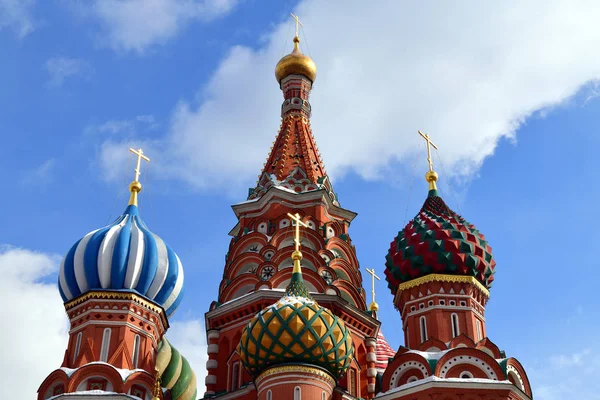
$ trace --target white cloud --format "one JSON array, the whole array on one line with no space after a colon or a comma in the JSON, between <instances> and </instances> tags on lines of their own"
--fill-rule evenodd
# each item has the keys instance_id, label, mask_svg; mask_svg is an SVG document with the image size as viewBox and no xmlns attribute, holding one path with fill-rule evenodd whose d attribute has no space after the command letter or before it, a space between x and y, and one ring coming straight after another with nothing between
<instances>
[{"instance_id":1,"label":"white cloud","mask_svg":"<svg viewBox=\"0 0 600 400\"><path fill-rule=\"evenodd\" d=\"M380 178L392 174L388 169L391 162L413 162L416 154L419 158L418 168L425 171L424 145L416 132L418 128L431 134L442 155L445 172L458 178L468 178L476 174L484 159L492 154L500 138L514 139L516 131L532 113L550 108L568 99L584 84L600 77L600 53L593 51L600 40L600 30L595 28L600 12L594 1L463 2L460 8L455 3L379 1L377 5L357 0L340 3L305 0L293 12L300 15L309 38L311 50L319 71L311 99L313 110L312 127L329 173L336 178L352 170L366 178ZM263 47L257 50L239 46L233 47L201 91L200 103L183 101L174 108L170 132L163 138L161 158L174 167L163 170L165 177L181 179L198 188L242 186L254 183L277 131L282 97L272 71L281 54L284 39L291 51L291 38L285 36L291 22L287 17L267 38ZM300 46L307 53L308 47L304 39Z\"/></svg>"},{"instance_id":2,"label":"white cloud","mask_svg":"<svg viewBox=\"0 0 600 400\"><path fill-rule=\"evenodd\" d=\"M596 377L600 371L600 363L595 355L598 353L597 349L586 348L569 354L560 354L549 357L545 362L538 365L534 368L529 368L528 375L531 382L534 396L538 400L551 400L574 399L600 400L600 392Z\"/></svg>"},{"instance_id":3,"label":"white cloud","mask_svg":"<svg viewBox=\"0 0 600 400\"><path fill-rule=\"evenodd\" d=\"M0 342L4 344L4 350L0 359L0 372L5 382L11 382L3 387L3 398L32 398L47 375L62 364L63 358L67 343L67 333L68 323L56 283L46 283L46 278L56 274L60 260L58 256L2 245L0 251L0 304L3 304L2 321L5 328L0 330Z\"/></svg>"},{"instance_id":4,"label":"white cloud","mask_svg":"<svg viewBox=\"0 0 600 400\"><path fill-rule=\"evenodd\" d=\"M34 23L31 11L35 2L34 0L0 0L0 29L5 28L11 28L19 38L23 38L34 30Z\"/></svg>"},{"instance_id":5,"label":"white cloud","mask_svg":"<svg viewBox=\"0 0 600 400\"><path fill-rule=\"evenodd\" d=\"M171 323L171 326L167 334L170 343L187 359L195 373L197 379L198 395L202 396L205 391L205 387L204 380L206 376L207 347L206 342L206 332L202 321L193 319L184 321L176 321Z\"/></svg>"},{"instance_id":6,"label":"white cloud","mask_svg":"<svg viewBox=\"0 0 600 400\"><path fill-rule=\"evenodd\" d=\"M122 137L130 137L135 136L138 130L155 130L160 126L153 115L139 115L134 118L122 120L109 120L101 124L88 125L84 130L85 135L86 134L118 135Z\"/></svg>"},{"instance_id":7,"label":"white cloud","mask_svg":"<svg viewBox=\"0 0 600 400\"><path fill-rule=\"evenodd\" d=\"M31 398L45 378L62 363L68 340L68 322L55 280L61 257L0 244L0 304L4 304L2 316L3 324L11 329L0 329L0 342L4 344L5 348L0 359L0 373L6 381L12 383L3 387L3 397L11 399ZM203 393L205 370L205 364L207 359L205 331L200 320L185 320L172 322L168 334L169 340L188 359L198 378L199 393Z\"/></svg>"},{"instance_id":8,"label":"white cloud","mask_svg":"<svg viewBox=\"0 0 600 400\"><path fill-rule=\"evenodd\" d=\"M27 185L34 184L38 187L41 185L47 184L53 180L56 166L56 161L54 158L50 158L38 166L31 170L26 173L21 182L22 184Z\"/></svg>"},{"instance_id":9,"label":"white cloud","mask_svg":"<svg viewBox=\"0 0 600 400\"><path fill-rule=\"evenodd\" d=\"M62 86L66 79L76 76L82 76L87 77L90 72L90 65L85 61L80 59L63 57L54 57L47 60L45 64L45 67L49 75L49 79L47 83L48 87L56 88Z\"/></svg>"},{"instance_id":10,"label":"white cloud","mask_svg":"<svg viewBox=\"0 0 600 400\"><path fill-rule=\"evenodd\" d=\"M207 22L229 13L236 6L237 0L96 0L93 5L92 13L100 20L106 31L108 44L118 50L132 50L140 53L150 46L164 43L175 36L183 27L194 21Z\"/></svg>"}]
</instances>

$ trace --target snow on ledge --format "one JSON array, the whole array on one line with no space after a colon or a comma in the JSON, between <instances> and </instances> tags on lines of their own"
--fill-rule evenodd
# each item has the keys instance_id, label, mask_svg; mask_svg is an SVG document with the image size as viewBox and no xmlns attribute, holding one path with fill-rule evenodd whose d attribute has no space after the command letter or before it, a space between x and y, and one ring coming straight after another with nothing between
<instances>
[{"instance_id":1,"label":"snow on ledge","mask_svg":"<svg viewBox=\"0 0 600 400\"><path fill-rule=\"evenodd\" d=\"M58 368L65 372L69 378L79 369L91 365L106 365L114 369L119 373L124 383L127 380L129 376L136 372L141 372L148 373L143 369L136 369L130 370L117 368L110 364L109 363L97 361L98 362L91 362L82 366L78 368L73 369L64 367Z\"/></svg>"},{"instance_id":2,"label":"snow on ledge","mask_svg":"<svg viewBox=\"0 0 600 400\"><path fill-rule=\"evenodd\" d=\"M108 397L107 400L114 399L124 399L141 400L139 397L122 393L111 392L99 390L87 390L85 391L80 391L69 393L65 393L50 397L48 400L60 399L68 397L81 398L89 398L93 399L99 397Z\"/></svg>"},{"instance_id":3,"label":"snow on ledge","mask_svg":"<svg viewBox=\"0 0 600 400\"><path fill-rule=\"evenodd\" d=\"M397 387L390 390L386 392L379 393L376 397L380 397L386 395L394 393L425 384L432 382L457 383L477 383L490 384L513 385L510 381L506 380L500 381L490 379L476 378L442 378L435 376L429 376L429 377L411 382Z\"/></svg>"}]
</instances>

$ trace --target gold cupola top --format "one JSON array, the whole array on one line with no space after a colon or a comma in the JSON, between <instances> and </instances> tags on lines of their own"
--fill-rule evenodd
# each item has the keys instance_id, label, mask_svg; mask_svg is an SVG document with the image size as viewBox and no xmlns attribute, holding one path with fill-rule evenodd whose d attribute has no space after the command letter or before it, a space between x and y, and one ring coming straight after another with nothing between
<instances>
[{"instance_id":1,"label":"gold cupola top","mask_svg":"<svg viewBox=\"0 0 600 400\"><path fill-rule=\"evenodd\" d=\"M292 52L281 59L277 64L275 70L276 79L279 83L284 78L290 75L294 75L294 74L306 76L310 81L314 83L317 72L316 65L312 59L301 52L299 48L300 39L298 33L298 26L300 23L298 17L292 14L292 16L296 22L296 34L293 40L294 44L294 48Z\"/></svg>"}]
</instances>

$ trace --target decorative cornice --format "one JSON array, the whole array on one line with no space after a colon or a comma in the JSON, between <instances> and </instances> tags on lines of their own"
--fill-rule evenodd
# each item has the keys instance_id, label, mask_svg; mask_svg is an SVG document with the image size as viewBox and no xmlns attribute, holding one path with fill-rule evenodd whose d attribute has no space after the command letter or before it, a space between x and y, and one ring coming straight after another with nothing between
<instances>
[{"instance_id":1,"label":"decorative cornice","mask_svg":"<svg viewBox=\"0 0 600 400\"><path fill-rule=\"evenodd\" d=\"M327 372L320 368L315 367L306 365L297 365L290 364L286 365L283 365L272 367L263 372L256 378L255 382L258 387L261 381L270 376L278 374L296 373L300 373L309 374L317 377L325 381L332 386L335 386L335 381L333 377Z\"/></svg>"},{"instance_id":2,"label":"decorative cornice","mask_svg":"<svg viewBox=\"0 0 600 400\"><path fill-rule=\"evenodd\" d=\"M336 205L333 202L325 189L318 189L313 191L298 193L291 193L276 186L272 186L258 199L239 203L231 206L235 214L239 219L243 213L245 217L256 217L261 215L265 212L264 208L268 205L275 203L294 208L301 208L321 204L324 200L326 204L327 216L331 219L343 219L351 222L358 214L354 212ZM313 203L306 203L311 200L316 201ZM280 198L275 200L272 198Z\"/></svg>"},{"instance_id":3,"label":"decorative cornice","mask_svg":"<svg viewBox=\"0 0 600 400\"><path fill-rule=\"evenodd\" d=\"M478 288L488 299L490 295L489 290L484 287L477 279L472 276L437 274L429 274L403 283L398 286L396 297L403 291L428 283L433 282L465 283L471 284Z\"/></svg>"},{"instance_id":4,"label":"decorative cornice","mask_svg":"<svg viewBox=\"0 0 600 400\"><path fill-rule=\"evenodd\" d=\"M90 291L64 304L65 310L68 312L75 307L89 300L130 300L158 314L162 321L165 327L165 329L169 327L168 321L162 307L134 293L130 292L108 291Z\"/></svg>"}]
</instances>

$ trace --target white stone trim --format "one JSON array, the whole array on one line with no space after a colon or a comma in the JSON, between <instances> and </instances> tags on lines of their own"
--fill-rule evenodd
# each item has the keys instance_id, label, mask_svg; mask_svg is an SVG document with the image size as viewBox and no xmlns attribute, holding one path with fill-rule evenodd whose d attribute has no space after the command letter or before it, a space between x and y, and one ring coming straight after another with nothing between
<instances>
[{"instance_id":1,"label":"white stone trim","mask_svg":"<svg viewBox=\"0 0 600 400\"><path fill-rule=\"evenodd\" d=\"M207 347L207 354L217 354L219 350L219 345L217 344L209 344Z\"/></svg>"},{"instance_id":2,"label":"white stone trim","mask_svg":"<svg viewBox=\"0 0 600 400\"><path fill-rule=\"evenodd\" d=\"M212 385L216 384L217 380L217 379L216 375L207 375L205 379L205 384L208 385Z\"/></svg>"},{"instance_id":3,"label":"white stone trim","mask_svg":"<svg viewBox=\"0 0 600 400\"><path fill-rule=\"evenodd\" d=\"M220 336L220 331L218 330L211 330L207 331L207 340L214 339L218 339Z\"/></svg>"},{"instance_id":4,"label":"white stone trim","mask_svg":"<svg viewBox=\"0 0 600 400\"><path fill-rule=\"evenodd\" d=\"M445 361L445 363L440 366L440 370L439 377L445 379L448 371L455 366L467 364L472 365L476 367L486 374L487 378L493 380L498 380L498 378L490 365L485 361L473 356L462 355L458 355L450 359Z\"/></svg>"},{"instance_id":5,"label":"white stone trim","mask_svg":"<svg viewBox=\"0 0 600 400\"><path fill-rule=\"evenodd\" d=\"M525 390L525 386L521 376L517 369L515 368L511 365L507 365L507 375L511 374L512 373L515 375L519 384L519 389L520 389L524 391Z\"/></svg>"},{"instance_id":6,"label":"white stone trim","mask_svg":"<svg viewBox=\"0 0 600 400\"><path fill-rule=\"evenodd\" d=\"M455 306L445 306L435 305L437 306L427 307L420 310L418 309L413 312L409 312L409 313L402 317L404 321L403 325L403 329L406 329L407 325L407 317L414 316L425 313L429 312L431 310L437 309L449 311L471 311L477 316L485 323L485 317L472 307L466 306L467 307Z\"/></svg>"},{"instance_id":7,"label":"white stone trim","mask_svg":"<svg viewBox=\"0 0 600 400\"><path fill-rule=\"evenodd\" d=\"M367 362L375 362L377 361L375 353L369 352L368 354L367 352L366 358Z\"/></svg>"},{"instance_id":8,"label":"white stone trim","mask_svg":"<svg viewBox=\"0 0 600 400\"><path fill-rule=\"evenodd\" d=\"M397 387L397 383L399 379L403 376L405 372L411 369L415 369L420 370L425 378L429 376L426 365L419 361L407 361L400 365L393 373L390 379L390 388L394 388Z\"/></svg>"},{"instance_id":9,"label":"white stone trim","mask_svg":"<svg viewBox=\"0 0 600 400\"><path fill-rule=\"evenodd\" d=\"M214 369L218 368L218 361L214 359L208 359L206 363L206 369Z\"/></svg>"},{"instance_id":10,"label":"white stone trim","mask_svg":"<svg viewBox=\"0 0 600 400\"><path fill-rule=\"evenodd\" d=\"M455 379L450 378L443 380L435 376L432 376L428 378L419 380L410 384L403 385L376 396L376 400L395 400L401 397L416 394L431 388L446 388L482 390L500 388L511 391L519 398L526 400L532 399L509 381L477 380Z\"/></svg>"}]
</instances>

